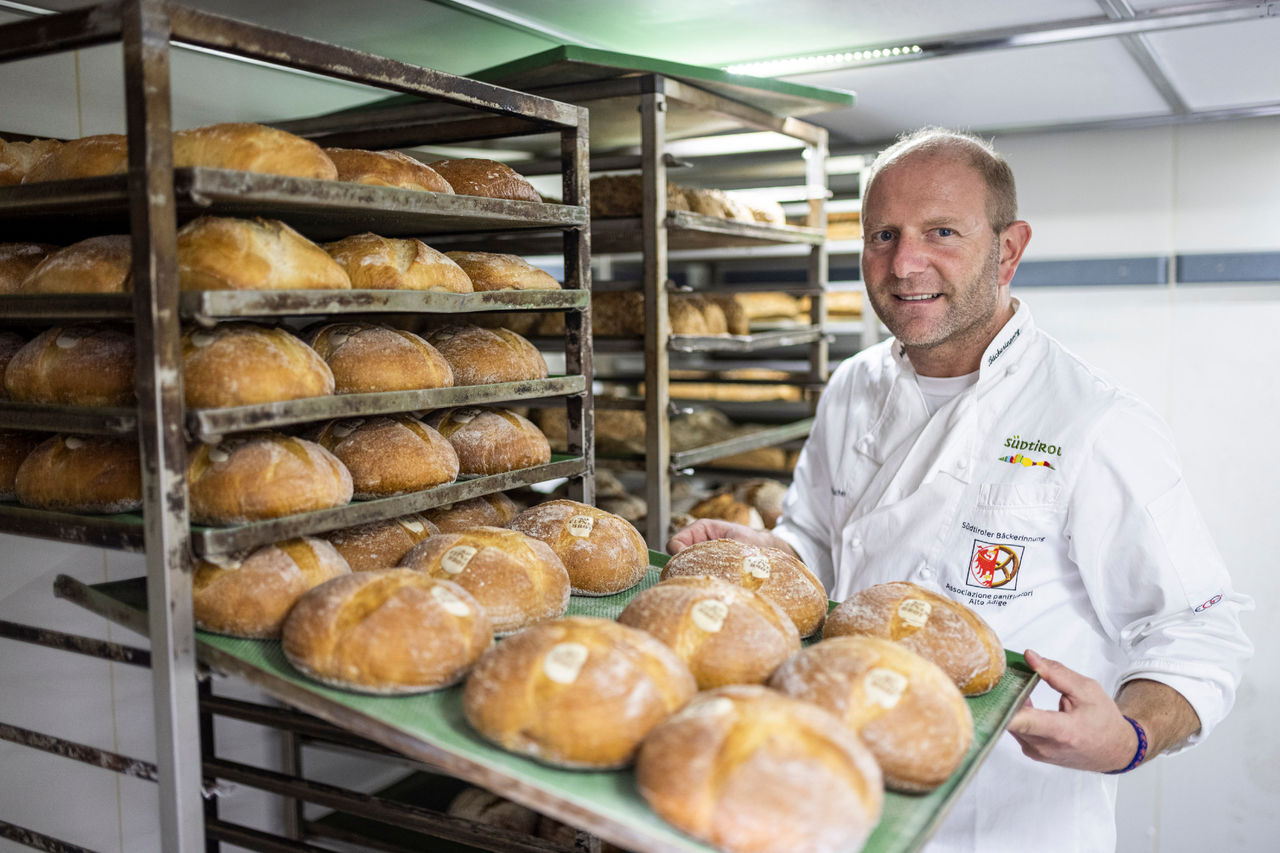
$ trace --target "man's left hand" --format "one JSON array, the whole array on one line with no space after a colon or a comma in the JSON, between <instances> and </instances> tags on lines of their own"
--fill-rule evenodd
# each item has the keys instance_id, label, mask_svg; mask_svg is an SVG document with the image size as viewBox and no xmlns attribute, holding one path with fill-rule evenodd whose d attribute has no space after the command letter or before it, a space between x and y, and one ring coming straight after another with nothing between
<instances>
[{"instance_id":1,"label":"man's left hand","mask_svg":"<svg viewBox=\"0 0 1280 853\"><path fill-rule=\"evenodd\" d=\"M1030 700L1015 714L1007 729L1019 743L1024 754L1035 760L1070 768L1103 772L1117 770L1126 766L1137 751L1137 735L1115 702L1098 682L1072 670L1059 662L1045 658L1028 649L1025 655L1028 664L1053 688L1062 694L1057 712L1033 708Z\"/></svg>"}]
</instances>

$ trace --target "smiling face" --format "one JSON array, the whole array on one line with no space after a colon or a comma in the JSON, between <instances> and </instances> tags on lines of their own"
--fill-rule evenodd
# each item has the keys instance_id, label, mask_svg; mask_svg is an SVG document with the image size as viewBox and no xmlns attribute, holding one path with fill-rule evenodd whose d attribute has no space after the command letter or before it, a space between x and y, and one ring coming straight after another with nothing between
<instances>
[{"instance_id":1,"label":"smiling face","mask_svg":"<svg viewBox=\"0 0 1280 853\"><path fill-rule=\"evenodd\" d=\"M906 353L919 374L931 376L958 376L977 370L983 351L1014 312L1008 286L1031 232L1026 222L1014 222L997 235L988 219L988 192L982 177L963 159L948 151L908 153L876 174L864 201L862 219L864 239L862 270L868 296L878 316L906 349Z\"/></svg>"}]
</instances>

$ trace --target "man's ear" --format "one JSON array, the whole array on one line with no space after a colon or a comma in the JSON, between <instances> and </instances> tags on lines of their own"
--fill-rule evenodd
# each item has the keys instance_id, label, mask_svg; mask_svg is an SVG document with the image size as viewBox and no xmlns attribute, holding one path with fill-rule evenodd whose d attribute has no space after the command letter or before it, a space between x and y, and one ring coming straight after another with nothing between
<instances>
[{"instance_id":1,"label":"man's ear","mask_svg":"<svg viewBox=\"0 0 1280 853\"><path fill-rule=\"evenodd\" d=\"M1026 247L1031 239L1031 226L1026 221L1018 220L1006 227L999 235L1000 254L999 275L999 282L1000 286L1007 285L1012 280Z\"/></svg>"}]
</instances>

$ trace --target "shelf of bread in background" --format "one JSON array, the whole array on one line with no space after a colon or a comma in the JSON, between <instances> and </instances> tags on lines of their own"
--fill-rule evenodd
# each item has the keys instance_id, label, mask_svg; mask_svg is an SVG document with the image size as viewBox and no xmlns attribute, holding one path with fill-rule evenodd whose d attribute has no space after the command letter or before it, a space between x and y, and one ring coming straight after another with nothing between
<instances>
[{"instance_id":1,"label":"shelf of bread in background","mask_svg":"<svg viewBox=\"0 0 1280 853\"><path fill-rule=\"evenodd\" d=\"M492 253L446 254L407 234L495 227L569 226L586 222L583 207L543 204L526 180L499 162L473 159L421 163L400 153L326 149L287 133L257 125L231 124L175 133L176 186L198 188L180 208L176 258L183 324L182 352L193 547L199 557L225 556L280 539L388 518L542 480L582 475L587 460L552 452L537 427L496 404L585 393L584 376L550 376L542 353L514 332L467 323L466 318L500 309L572 310L586 305L587 292L569 289L518 257ZM134 383L136 345L132 332L132 241L125 233L66 238L125 223L124 136L109 135L43 145L7 143L0 161L28 169L21 183L0 188L0 219L22 234L58 235L58 242L0 244L0 295L7 317L28 322L0 332L0 424L3 428L0 501L0 529L140 550L143 534ZM467 461L463 441L527 449L498 468ZM388 227L387 235L360 230L373 224ZM76 209L75 228L60 217ZM87 194L96 199L80 217Z\"/></svg>"}]
</instances>

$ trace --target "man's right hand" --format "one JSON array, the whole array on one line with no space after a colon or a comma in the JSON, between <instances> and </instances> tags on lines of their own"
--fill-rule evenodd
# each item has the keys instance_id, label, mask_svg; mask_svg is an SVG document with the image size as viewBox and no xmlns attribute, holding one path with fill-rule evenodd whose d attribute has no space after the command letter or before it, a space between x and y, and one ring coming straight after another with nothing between
<instances>
[{"instance_id":1,"label":"man's right hand","mask_svg":"<svg viewBox=\"0 0 1280 853\"><path fill-rule=\"evenodd\" d=\"M666 545L668 553L675 554L694 544L715 539L733 539L752 545L775 548L795 556L794 550L785 541L769 532L755 529L748 526L719 519L701 518L675 534Z\"/></svg>"}]
</instances>

